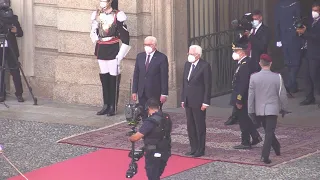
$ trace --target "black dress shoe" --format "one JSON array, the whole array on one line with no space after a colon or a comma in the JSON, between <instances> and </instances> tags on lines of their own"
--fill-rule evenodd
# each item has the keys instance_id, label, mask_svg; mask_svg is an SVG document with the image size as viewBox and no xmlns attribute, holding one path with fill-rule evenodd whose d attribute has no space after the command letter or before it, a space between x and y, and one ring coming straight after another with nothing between
<instances>
[{"instance_id":1,"label":"black dress shoe","mask_svg":"<svg viewBox=\"0 0 320 180\"><path fill-rule=\"evenodd\" d=\"M104 105L102 109L98 112L97 111L97 115L104 115L108 113L110 108L109 109L109 105Z\"/></svg>"},{"instance_id":2,"label":"black dress shoe","mask_svg":"<svg viewBox=\"0 0 320 180\"><path fill-rule=\"evenodd\" d=\"M192 156L195 157L199 157L204 156L204 152L197 152Z\"/></svg>"},{"instance_id":3,"label":"black dress shoe","mask_svg":"<svg viewBox=\"0 0 320 180\"><path fill-rule=\"evenodd\" d=\"M261 137L257 137L259 138L254 138L251 143L251 146L253 146L258 144L263 141Z\"/></svg>"},{"instance_id":4,"label":"black dress shoe","mask_svg":"<svg viewBox=\"0 0 320 180\"><path fill-rule=\"evenodd\" d=\"M245 145L241 144L236 146L232 147L235 149L251 149L251 145Z\"/></svg>"},{"instance_id":5,"label":"black dress shoe","mask_svg":"<svg viewBox=\"0 0 320 180\"><path fill-rule=\"evenodd\" d=\"M19 102L24 102L25 101L23 97L21 96L17 96L18 103Z\"/></svg>"},{"instance_id":6,"label":"black dress shoe","mask_svg":"<svg viewBox=\"0 0 320 180\"><path fill-rule=\"evenodd\" d=\"M306 99L300 103L301 106L310 105L315 103L315 98L311 99Z\"/></svg>"},{"instance_id":7,"label":"black dress shoe","mask_svg":"<svg viewBox=\"0 0 320 180\"><path fill-rule=\"evenodd\" d=\"M114 106L111 105L109 111L107 112L107 116L113 116L117 113L115 113L115 109Z\"/></svg>"},{"instance_id":8,"label":"black dress shoe","mask_svg":"<svg viewBox=\"0 0 320 180\"><path fill-rule=\"evenodd\" d=\"M261 161L264 162L266 164L270 164L272 161L268 158L263 158L262 156Z\"/></svg>"},{"instance_id":9,"label":"black dress shoe","mask_svg":"<svg viewBox=\"0 0 320 180\"><path fill-rule=\"evenodd\" d=\"M195 154L195 152L188 152L184 154L187 156L191 156Z\"/></svg>"},{"instance_id":10,"label":"black dress shoe","mask_svg":"<svg viewBox=\"0 0 320 180\"><path fill-rule=\"evenodd\" d=\"M228 125L233 125L238 123L236 122L238 122L236 117L234 116L230 116L226 122L223 124Z\"/></svg>"}]
</instances>

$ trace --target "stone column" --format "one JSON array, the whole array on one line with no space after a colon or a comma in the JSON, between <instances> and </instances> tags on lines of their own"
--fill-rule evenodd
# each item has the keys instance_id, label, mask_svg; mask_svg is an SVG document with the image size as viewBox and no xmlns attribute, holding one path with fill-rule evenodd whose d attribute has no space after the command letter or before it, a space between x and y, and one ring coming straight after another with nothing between
<instances>
[{"instance_id":1,"label":"stone column","mask_svg":"<svg viewBox=\"0 0 320 180\"><path fill-rule=\"evenodd\" d=\"M151 3L152 25L152 35L158 39L158 50L162 52L168 56L169 64L169 97L168 101L165 105L168 107L175 107L177 103L176 76L175 72L176 68L175 69L174 48L174 38L173 34L174 30L173 28L174 4L174 0L152 0Z\"/></svg>"}]
</instances>

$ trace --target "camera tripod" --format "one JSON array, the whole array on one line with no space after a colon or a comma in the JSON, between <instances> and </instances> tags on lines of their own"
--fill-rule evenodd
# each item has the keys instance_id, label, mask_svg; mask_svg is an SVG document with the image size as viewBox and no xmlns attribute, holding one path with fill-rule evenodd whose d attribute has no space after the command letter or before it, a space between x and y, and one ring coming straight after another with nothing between
<instances>
[{"instance_id":1,"label":"camera tripod","mask_svg":"<svg viewBox=\"0 0 320 180\"><path fill-rule=\"evenodd\" d=\"M0 44L2 47L3 52L2 53L2 57L0 69L0 91L3 92L3 93L4 99L6 95L5 88L5 84L4 80L5 74L6 67L5 69L6 61L6 44L7 34L0 34ZM8 50L9 48L11 55L12 53L12 58L11 60L15 61L15 62L18 67L13 68L11 69L14 69L18 68L21 72L24 80L33 99L34 103L33 105L37 105L37 99L34 95L31 87L27 80L23 70L21 67L21 63L19 62L17 57L16 55L10 46L8 44ZM8 107L4 102L3 104L8 108Z\"/></svg>"}]
</instances>

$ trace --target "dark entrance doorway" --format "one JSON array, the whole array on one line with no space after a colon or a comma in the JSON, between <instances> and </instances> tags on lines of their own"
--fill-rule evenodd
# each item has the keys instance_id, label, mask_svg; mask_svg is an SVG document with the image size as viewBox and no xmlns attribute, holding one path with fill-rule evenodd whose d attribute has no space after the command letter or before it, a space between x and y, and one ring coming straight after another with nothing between
<instances>
[{"instance_id":1,"label":"dark entrance doorway","mask_svg":"<svg viewBox=\"0 0 320 180\"><path fill-rule=\"evenodd\" d=\"M246 12L251 12L255 9L259 9L263 10L264 4L267 0L194 0L187 0L188 4L188 46L195 44L202 46L203 54L202 58L211 64L213 76L212 89L212 96L215 97L229 93L231 89L231 84L236 64L232 59L232 54L231 45L235 36L234 31L231 30L231 20L242 17Z\"/></svg>"}]
</instances>

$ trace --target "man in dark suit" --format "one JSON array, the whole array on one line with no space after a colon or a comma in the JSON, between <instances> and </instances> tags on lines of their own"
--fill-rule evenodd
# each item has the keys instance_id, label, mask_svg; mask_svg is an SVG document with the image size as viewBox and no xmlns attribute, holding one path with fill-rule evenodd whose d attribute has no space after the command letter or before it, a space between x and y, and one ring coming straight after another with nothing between
<instances>
[{"instance_id":1,"label":"man in dark suit","mask_svg":"<svg viewBox=\"0 0 320 180\"><path fill-rule=\"evenodd\" d=\"M262 16L262 12L259 10L254 10L252 14L253 16L253 21L252 23L253 27L250 31L246 31L243 35L248 37L249 41L247 52L248 52L248 56L251 57L252 61L254 61L255 69L254 71L257 72L261 70L261 68L259 64L261 54L267 53L269 43L271 38L270 37L270 33L269 28L265 25L264 25L262 21L263 17Z\"/></svg>"},{"instance_id":2,"label":"man in dark suit","mask_svg":"<svg viewBox=\"0 0 320 180\"><path fill-rule=\"evenodd\" d=\"M159 102L161 102L161 106L166 102L168 95L168 59L166 55L160 52L156 49L157 41L155 37L149 36L144 39L145 52L139 53L137 56L136 61L133 78L132 97L133 100L136 101L138 96L139 104L144 107L148 99L153 98L159 99ZM147 114L144 115L147 116Z\"/></svg>"},{"instance_id":3,"label":"man in dark suit","mask_svg":"<svg viewBox=\"0 0 320 180\"><path fill-rule=\"evenodd\" d=\"M8 34L7 35L5 43L5 61L10 70L11 75L12 75L15 88L16 91L15 94L17 98L18 102L24 102L24 100L22 96L23 90L21 79L21 77L19 67L20 66L18 63L19 51L16 37L22 37L23 35L23 31L18 20L18 16L14 15L11 17L2 17L2 21L6 24L9 24L13 26L7 31L9 32L3 32ZM0 76L2 77L1 83L2 82L4 83L0 85L0 102L4 102L6 95L4 81L4 76ZM0 50L0 60L4 60L2 58L3 51L3 47L1 47ZM8 11L12 11L11 9L7 9L9 10ZM1 11L7 11L6 9Z\"/></svg>"},{"instance_id":4,"label":"man in dark suit","mask_svg":"<svg viewBox=\"0 0 320 180\"><path fill-rule=\"evenodd\" d=\"M197 45L192 45L189 49L188 62L185 63L182 87L181 100L181 106L185 108L187 120L187 127L191 150L190 152L186 153L186 155L191 155L194 157L198 157L203 156L205 152L206 132L206 108L210 105L212 77L211 68L210 64L204 60L200 58L202 54L202 48Z\"/></svg>"},{"instance_id":5,"label":"man in dark suit","mask_svg":"<svg viewBox=\"0 0 320 180\"><path fill-rule=\"evenodd\" d=\"M319 85L320 57L320 15L319 17L320 11L320 2L318 1L313 4L312 9L312 19L310 25L307 26L309 27L303 26L303 28L299 28L296 30L299 35L307 41L307 50L306 55L307 63L306 88L306 99L299 104L304 105L309 105L315 103L314 90L315 89L319 90Z\"/></svg>"},{"instance_id":6,"label":"man in dark suit","mask_svg":"<svg viewBox=\"0 0 320 180\"><path fill-rule=\"evenodd\" d=\"M233 88L233 91L231 95L230 105L231 105L236 109L237 113L237 117L239 121L239 124L241 132L241 140L242 140L241 144L234 147L236 149L251 149L251 146L260 143L262 139L256 128L253 123L250 119L248 115L248 110L247 106L248 98L248 93L249 83L251 72L249 64L251 59L246 55L245 49L247 49L247 44L235 43L232 48L234 52L232 56L235 61L238 61L238 67L235 72L232 84ZM252 137L252 143L250 140L250 134Z\"/></svg>"}]
</instances>

